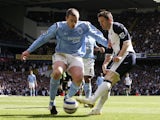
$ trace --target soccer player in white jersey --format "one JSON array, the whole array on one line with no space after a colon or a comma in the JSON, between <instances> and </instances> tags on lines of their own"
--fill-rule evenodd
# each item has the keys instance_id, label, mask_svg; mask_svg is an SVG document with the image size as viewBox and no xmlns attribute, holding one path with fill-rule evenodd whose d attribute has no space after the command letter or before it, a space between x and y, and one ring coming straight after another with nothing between
<instances>
[{"instance_id":1,"label":"soccer player in white jersey","mask_svg":"<svg viewBox=\"0 0 160 120\"><path fill-rule=\"evenodd\" d=\"M29 74L27 79L28 81L30 92L30 96L35 96L35 87L37 87L37 82L35 74L34 75L32 70L30 70L30 74Z\"/></svg>"},{"instance_id":2,"label":"soccer player in white jersey","mask_svg":"<svg viewBox=\"0 0 160 120\"><path fill-rule=\"evenodd\" d=\"M124 81L125 85L126 89L125 87L126 95L128 96L130 94L131 90L132 79L131 78L129 75L129 73L126 73L126 75Z\"/></svg>"},{"instance_id":3,"label":"soccer player in white jersey","mask_svg":"<svg viewBox=\"0 0 160 120\"><path fill-rule=\"evenodd\" d=\"M55 53L52 58L53 64L53 71L51 75L50 84L50 101L49 105L50 113L54 115L58 113L56 109L55 103L55 99L60 82L60 78L62 74L66 71L71 75L73 81L69 90L69 91L65 97L65 99L71 97L76 94L83 79L83 76L84 66L82 58L85 54L86 50L86 46L84 36L86 34L88 34L94 37L98 43L107 46L107 41L102 32L99 30L89 22L87 21L80 21L79 19L80 15L78 10L74 8L69 8L66 12L66 21L57 22L52 25L45 34L40 35L32 44L27 50L22 53L21 58L22 60L27 58L30 54L32 52L38 48L39 47L46 43L53 38L57 39L56 40L56 44Z\"/></svg>"},{"instance_id":4,"label":"soccer player in white jersey","mask_svg":"<svg viewBox=\"0 0 160 120\"><path fill-rule=\"evenodd\" d=\"M105 64L111 61L112 59L112 65L111 63L110 69L106 69L103 65L102 68L105 75L104 81L98 88L95 92L89 99L83 98L77 98L77 102L78 101L81 103L92 105L94 105L96 101L97 101L99 97L100 99L98 103L92 110L89 114L92 115L97 115L101 114L102 107L105 102L108 98L108 96L112 87L116 83L120 80L121 77L133 67L136 63L136 57L135 52L133 48L131 39L127 29L124 26L124 25L118 22L114 22L113 19L111 12L103 10L97 14L98 20L103 30L107 30L108 32L108 39L110 42L111 46L113 50L112 54L108 55L104 63Z\"/></svg>"}]
</instances>

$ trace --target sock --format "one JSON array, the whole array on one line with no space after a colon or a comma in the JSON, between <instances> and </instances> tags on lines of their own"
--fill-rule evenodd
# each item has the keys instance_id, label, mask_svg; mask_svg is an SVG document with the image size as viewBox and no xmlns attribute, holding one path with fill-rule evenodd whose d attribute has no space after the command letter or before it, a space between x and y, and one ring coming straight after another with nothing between
<instances>
[{"instance_id":1,"label":"sock","mask_svg":"<svg viewBox=\"0 0 160 120\"><path fill-rule=\"evenodd\" d=\"M32 89L30 89L30 96L32 96Z\"/></svg>"},{"instance_id":2,"label":"sock","mask_svg":"<svg viewBox=\"0 0 160 120\"><path fill-rule=\"evenodd\" d=\"M95 108L96 109L97 109L101 110L104 104L108 99L110 96L110 91L106 91L104 94L104 95L101 96Z\"/></svg>"},{"instance_id":3,"label":"sock","mask_svg":"<svg viewBox=\"0 0 160 120\"><path fill-rule=\"evenodd\" d=\"M90 97L92 92L91 83L85 83L84 86L85 97L88 98Z\"/></svg>"},{"instance_id":4,"label":"sock","mask_svg":"<svg viewBox=\"0 0 160 120\"><path fill-rule=\"evenodd\" d=\"M60 80L54 80L51 76L50 83L50 101L49 105L51 106L55 106L55 101L54 101L57 94L57 91L60 84Z\"/></svg>"},{"instance_id":5,"label":"sock","mask_svg":"<svg viewBox=\"0 0 160 120\"><path fill-rule=\"evenodd\" d=\"M75 85L72 81L72 83L69 89L67 94L64 99L70 98L75 95L76 95L76 94L79 90L79 86Z\"/></svg>"},{"instance_id":6,"label":"sock","mask_svg":"<svg viewBox=\"0 0 160 120\"><path fill-rule=\"evenodd\" d=\"M35 96L35 89L33 89L33 96Z\"/></svg>"},{"instance_id":7,"label":"sock","mask_svg":"<svg viewBox=\"0 0 160 120\"><path fill-rule=\"evenodd\" d=\"M102 84L98 87L93 96L89 97L92 99L90 99L92 103L95 103L98 98L106 93L106 91L110 90L111 88L111 83L107 82L102 82Z\"/></svg>"}]
</instances>

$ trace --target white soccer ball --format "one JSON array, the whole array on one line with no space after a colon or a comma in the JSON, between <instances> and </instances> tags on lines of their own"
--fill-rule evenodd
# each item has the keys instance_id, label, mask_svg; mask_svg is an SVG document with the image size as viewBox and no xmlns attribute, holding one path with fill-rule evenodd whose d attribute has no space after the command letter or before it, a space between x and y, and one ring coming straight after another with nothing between
<instances>
[{"instance_id":1,"label":"white soccer ball","mask_svg":"<svg viewBox=\"0 0 160 120\"><path fill-rule=\"evenodd\" d=\"M75 113L77 111L78 107L78 103L75 99L71 98L67 98L69 99L64 100L63 108L66 113L71 114Z\"/></svg>"}]
</instances>

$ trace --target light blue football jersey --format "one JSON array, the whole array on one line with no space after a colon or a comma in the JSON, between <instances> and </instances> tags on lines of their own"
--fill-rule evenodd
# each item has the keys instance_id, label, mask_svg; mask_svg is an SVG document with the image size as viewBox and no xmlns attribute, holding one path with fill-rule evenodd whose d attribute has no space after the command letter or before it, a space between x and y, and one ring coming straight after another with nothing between
<instances>
[{"instance_id":1,"label":"light blue football jersey","mask_svg":"<svg viewBox=\"0 0 160 120\"><path fill-rule=\"evenodd\" d=\"M73 54L71 55L79 56L83 57L85 55L86 51L85 36L86 34L91 36L95 38L96 41L100 44L105 45L106 48L107 46L107 42L106 38L105 38L100 30L99 30L89 22L85 21L78 21L74 29L69 28L66 21L61 21L63 22L57 22L52 25L47 31L47 32L39 36L27 50L30 52L32 52L41 46L46 43L50 40L54 38L55 40L56 38L56 45L55 52L60 53Z\"/></svg>"},{"instance_id":2,"label":"light blue football jersey","mask_svg":"<svg viewBox=\"0 0 160 120\"><path fill-rule=\"evenodd\" d=\"M95 58L94 53L94 47L97 47L96 40L91 36L86 35L85 37L86 49L86 54L82 57L86 59L89 58L93 58L94 59Z\"/></svg>"},{"instance_id":3,"label":"light blue football jersey","mask_svg":"<svg viewBox=\"0 0 160 120\"><path fill-rule=\"evenodd\" d=\"M30 74L30 76L29 74L27 79L30 83L34 83L36 80L36 76L34 74Z\"/></svg>"}]
</instances>

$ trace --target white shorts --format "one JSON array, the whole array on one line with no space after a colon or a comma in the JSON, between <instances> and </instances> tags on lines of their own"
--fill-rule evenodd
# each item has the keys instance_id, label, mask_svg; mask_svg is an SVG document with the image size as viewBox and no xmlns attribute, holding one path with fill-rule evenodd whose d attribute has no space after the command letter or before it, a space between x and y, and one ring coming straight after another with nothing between
<instances>
[{"instance_id":1,"label":"white shorts","mask_svg":"<svg viewBox=\"0 0 160 120\"><path fill-rule=\"evenodd\" d=\"M34 90L35 86L35 83L33 83L29 82L29 88L33 88Z\"/></svg>"},{"instance_id":2,"label":"white shorts","mask_svg":"<svg viewBox=\"0 0 160 120\"><path fill-rule=\"evenodd\" d=\"M84 72L84 66L83 62L82 57L70 55L71 54L59 53L55 53L52 57L53 66L55 62L60 61L64 62L68 67L67 69L68 71L71 67L76 66L81 67L83 70Z\"/></svg>"},{"instance_id":3,"label":"white shorts","mask_svg":"<svg viewBox=\"0 0 160 120\"><path fill-rule=\"evenodd\" d=\"M95 73L94 68L95 62L94 64L95 60L93 59L89 58L87 59L83 59L84 65L84 76L89 76L94 77Z\"/></svg>"}]
</instances>

